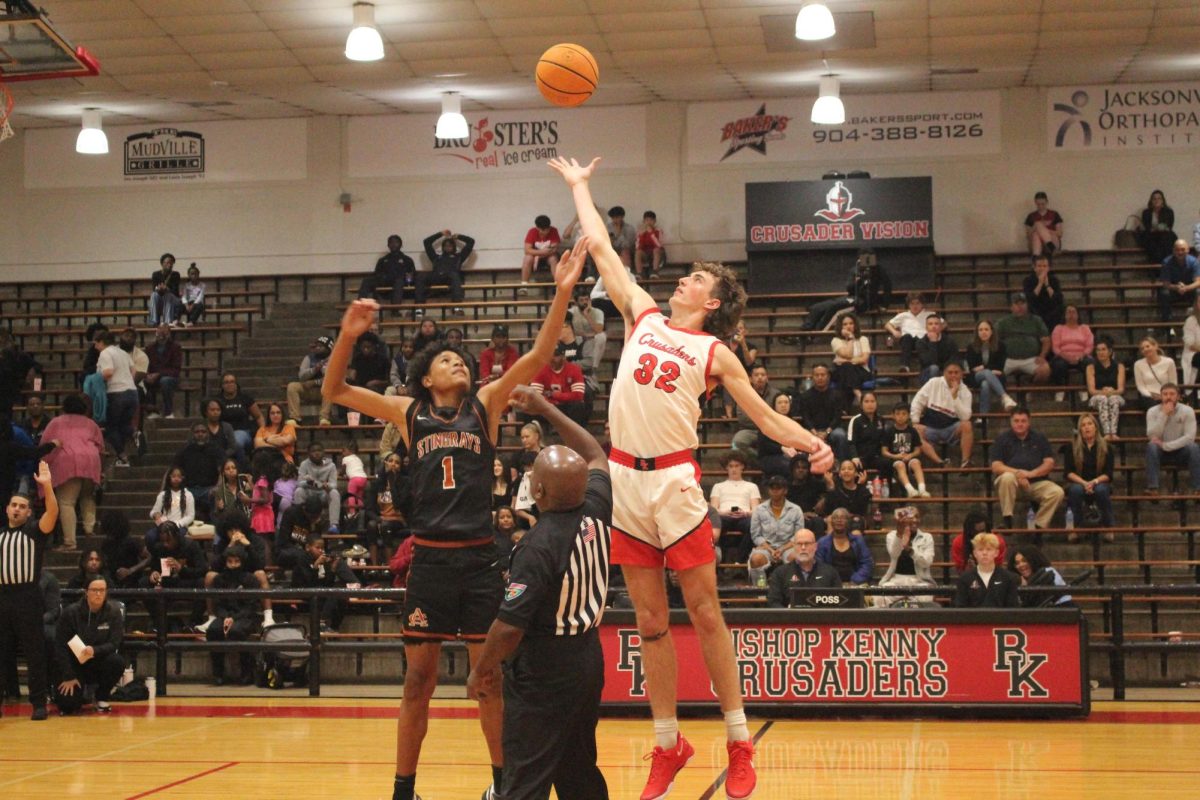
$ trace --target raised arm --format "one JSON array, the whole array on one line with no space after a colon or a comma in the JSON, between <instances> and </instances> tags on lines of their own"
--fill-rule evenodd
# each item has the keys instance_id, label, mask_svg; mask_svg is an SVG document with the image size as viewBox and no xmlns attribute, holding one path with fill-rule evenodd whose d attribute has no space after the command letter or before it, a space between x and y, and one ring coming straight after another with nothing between
<instances>
[{"instance_id":1,"label":"raised arm","mask_svg":"<svg viewBox=\"0 0 1200 800\"><path fill-rule=\"evenodd\" d=\"M372 326L379 307L378 303L370 298L353 302L343 316L340 334L337 338L327 364L322 385L322 396L329 401L352 408L373 417L390 420L405 430L404 417L408 407L412 402L412 398L400 396L387 397L365 388L351 386L344 380L356 340Z\"/></svg>"},{"instance_id":2,"label":"raised arm","mask_svg":"<svg viewBox=\"0 0 1200 800\"><path fill-rule=\"evenodd\" d=\"M39 521L39 528L43 534L49 534L53 532L58 521L59 509L52 482L51 472L45 461L40 461L35 479L43 490L45 510Z\"/></svg>"}]
</instances>

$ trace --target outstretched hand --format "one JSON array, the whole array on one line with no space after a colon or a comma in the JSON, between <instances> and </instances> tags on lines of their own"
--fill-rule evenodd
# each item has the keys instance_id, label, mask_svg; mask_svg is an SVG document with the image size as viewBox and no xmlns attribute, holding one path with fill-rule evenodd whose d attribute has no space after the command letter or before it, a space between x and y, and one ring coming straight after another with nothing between
<instances>
[{"instance_id":1,"label":"outstretched hand","mask_svg":"<svg viewBox=\"0 0 1200 800\"><path fill-rule=\"evenodd\" d=\"M374 322L379 308L378 302L372 299L360 299L352 302L345 312L341 324L341 333L352 338L357 338L369 330Z\"/></svg>"},{"instance_id":2,"label":"outstretched hand","mask_svg":"<svg viewBox=\"0 0 1200 800\"><path fill-rule=\"evenodd\" d=\"M35 481L42 486L47 489L52 485L52 478L49 466L45 461L40 461L37 473L35 477Z\"/></svg>"},{"instance_id":3,"label":"outstretched hand","mask_svg":"<svg viewBox=\"0 0 1200 800\"><path fill-rule=\"evenodd\" d=\"M592 175L596 166L600 161L601 157L595 157L586 167L580 165L575 158L568 159L557 157L547 162L550 167L562 175L568 186L574 186L580 183L588 181Z\"/></svg>"},{"instance_id":4,"label":"outstretched hand","mask_svg":"<svg viewBox=\"0 0 1200 800\"><path fill-rule=\"evenodd\" d=\"M835 459L831 448L825 441L818 439L816 449L810 453L809 459L810 471L815 474L821 474L825 473L832 468Z\"/></svg>"},{"instance_id":5,"label":"outstretched hand","mask_svg":"<svg viewBox=\"0 0 1200 800\"><path fill-rule=\"evenodd\" d=\"M520 385L515 387L509 398L509 405L516 410L532 416L541 416L547 407L551 405L542 392L527 385Z\"/></svg>"},{"instance_id":6,"label":"outstretched hand","mask_svg":"<svg viewBox=\"0 0 1200 800\"><path fill-rule=\"evenodd\" d=\"M577 283L581 275L588 253L589 238L583 235L577 241L571 251L563 256L554 267L554 280L557 288L561 291L570 292Z\"/></svg>"}]
</instances>

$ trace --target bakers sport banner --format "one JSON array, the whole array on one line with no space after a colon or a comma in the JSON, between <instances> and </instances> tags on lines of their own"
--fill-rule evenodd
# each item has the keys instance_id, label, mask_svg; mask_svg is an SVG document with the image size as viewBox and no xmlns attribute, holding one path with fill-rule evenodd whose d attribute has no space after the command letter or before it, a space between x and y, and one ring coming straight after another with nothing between
<instances>
[{"instance_id":1,"label":"bakers sport banner","mask_svg":"<svg viewBox=\"0 0 1200 800\"><path fill-rule=\"evenodd\" d=\"M1090 703L1087 686L1085 633L1077 611L894 610L836 611L727 612L743 697L748 704L814 706L881 707L1002 707L1009 711L1036 706L1040 713L1052 707L1069 714L1086 714ZM630 611L606 614L601 630L606 676L602 702L613 705L646 703L647 690L640 652L640 637ZM716 704L697 636L684 615L672 616L671 634L680 665L694 665L679 671L678 699L685 704Z\"/></svg>"},{"instance_id":2,"label":"bakers sport banner","mask_svg":"<svg viewBox=\"0 0 1200 800\"><path fill-rule=\"evenodd\" d=\"M930 177L916 177L748 183L745 188L747 252L756 252L871 247L933 247L932 182Z\"/></svg>"}]
</instances>

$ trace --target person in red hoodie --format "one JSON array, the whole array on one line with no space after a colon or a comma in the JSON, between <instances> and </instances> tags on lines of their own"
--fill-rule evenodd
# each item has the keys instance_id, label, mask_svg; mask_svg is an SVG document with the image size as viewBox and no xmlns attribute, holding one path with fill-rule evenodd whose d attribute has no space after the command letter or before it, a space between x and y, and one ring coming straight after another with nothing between
<instances>
[{"instance_id":1,"label":"person in red hoodie","mask_svg":"<svg viewBox=\"0 0 1200 800\"><path fill-rule=\"evenodd\" d=\"M535 378L531 385L535 390L542 392L547 399L573 421L586 429L589 412L585 402L585 379L581 369L576 363L565 360L566 346L560 342L556 348L550 364L543 368Z\"/></svg>"},{"instance_id":2,"label":"person in red hoodie","mask_svg":"<svg viewBox=\"0 0 1200 800\"><path fill-rule=\"evenodd\" d=\"M509 331L506 325L496 324L493 329L490 346L482 351L479 360L479 385L485 385L501 376L516 363L520 354L515 346L509 344Z\"/></svg>"}]
</instances>

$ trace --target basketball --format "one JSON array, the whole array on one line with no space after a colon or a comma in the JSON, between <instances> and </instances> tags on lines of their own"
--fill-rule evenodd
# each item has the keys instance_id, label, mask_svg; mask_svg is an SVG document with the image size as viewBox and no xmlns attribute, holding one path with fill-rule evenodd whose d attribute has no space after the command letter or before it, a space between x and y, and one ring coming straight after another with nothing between
<instances>
[{"instance_id":1,"label":"basketball","mask_svg":"<svg viewBox=\"0 0 1200 800\"><path fill-rule=\"evenodd\" d=\"M597 62L588 50L577 44L564 43L552 46L541 55L536 68L536 83L543 96L552 104L563 107L573 107L581 104L591 97L598 84L599 72Z\"/></svg>"}]
</instances>

